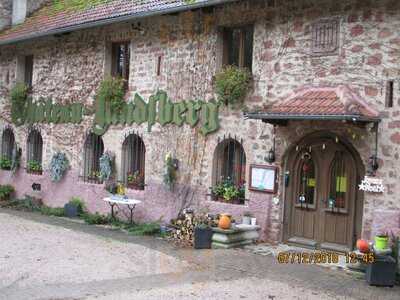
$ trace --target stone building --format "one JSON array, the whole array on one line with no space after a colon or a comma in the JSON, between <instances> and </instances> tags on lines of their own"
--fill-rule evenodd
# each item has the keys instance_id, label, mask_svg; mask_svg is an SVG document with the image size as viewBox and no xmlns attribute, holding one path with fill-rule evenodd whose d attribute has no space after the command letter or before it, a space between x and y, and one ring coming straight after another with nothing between
<instances>
[{"instance_id":1,"label":"stone building","mask_svg":"<svg viewBox=\"0 0 400 300\"><path fill-rule=\"evenodd\" d=\"M13 147L22 148L21 166L17 172L1 170L0 183L13 183L19 197L32 192L32 183L40 183L43 200L49 206L61 206L74 196L82 197L91 211L108 212L109 208L102 200L107 194L102 183L95 178L100 155L107 150L115 154L115 179L126 183L129 175L140 174L145 189L127 189L127 195L142 200L135 213L135 220L160 220L167 222L185 207L204 208L214 213L230 212L237 220L246 212L253 212L262 228L262 239L274 242L288 242L328 249L349 250L360 237L370 239L380 230L400 231L399 173L400 127L399 91L400 75L400 5L399 1L321 0L249 0L237 1L209 0L187 1L174 0L122 1L44 1L32 12L28 10L30 1L12 1L27 10L18 13L24 19L22 24L10 27L10 5L0 5L1 24L9 25L0 34L0 95L3 157L11 155ZM215 105L215 76L227 63L251 69L251 86L242 107ZM127 81L126 102L132 101L132 120L109 120L110 126L104 125L104 109L97 104L96 94L103 79L111 75L120 75ZM29 92L37 112L44 101L43 112L18 124L12 121L10 91L21 80L30 86ZM245 201L218 201L210 195L210 187L229 175L237 185L245 183ZM51 182L49 174L49 162L57 151L67 154L71 167L60 182ZM177 181L171 191L163 181L167 152L178 160ZM28 164L37 161L43 170L40 174L32 174ZM367 174L376 178L363 184L375 192L358 189ZM73 108L80 112L70 118ZM174 116L168 118L168 109L172 109ZM63 110L69 117L57 115Z\"/></svg>"}]
</instances>

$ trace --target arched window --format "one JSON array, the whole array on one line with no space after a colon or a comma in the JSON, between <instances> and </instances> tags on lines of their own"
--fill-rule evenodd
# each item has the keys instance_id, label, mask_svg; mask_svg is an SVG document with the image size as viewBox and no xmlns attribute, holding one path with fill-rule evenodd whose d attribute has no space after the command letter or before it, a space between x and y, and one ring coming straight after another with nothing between
<instances>
[{"instance_id":1,"label":"arched window","mask_svg":"<svg viewBox=\"0 0 400 300\"><path fill-rule=\"evenodd\" d=\"M42 174L42 160L43 142L42 137L39 131L35 129L34 129L30 131L27 142L27 171L28 173L37 174Z\"/></svg>"},{"instance_id":2,"label":"arched window","mask_svg":"<svg viewBox=\"0 0 400 300\"><path fill-rule=\"evenodd\" d=\"M128 188L143 190L144 189L145 169L145 146L142 139L138 135L134 134L130 134L125 140L122 146L122 175L123 181Z\"/></svg>"},{"instance_id":3,"label":"arched window","mask_svg":"<svg viewBox=\"0 0 400 300\"><path fill-rule=\"evenodd\" d=\"M316 176L315 165L312 157L310 153L305 153L302 155L302 159L299 166L300 170L299 171L300 175L299 178L300 180L299 185L299 189L298 194L296 199L296 203L303 205L303 204L309 206L309 205L313 206L315 203L315 198Z\"/></svg>"},{"instance_id":4,"label":"arched window","mask_svg":"<svg viewBox=\"0 0 400 300\"><path fill-rule=\"evenodd\" d=\"M216 148L214 155L213 168L213 198L216 200L238 204L243 204L244 200L246 160L246 156L242 145L236 139L228 138L220 142Z\"/></svg>"},{"instance_id":5,"label":"arched window","mask_svg":"<svg viewBox=\"0 0 400 300\"><path fill-rule=\"evenodd\" d=\"M104 150L104 145L101 137L91 132L87 137L84 146L84 169L83 178L85 182L96 183L102 183L100 176L100 158L103 154Z\"/></svg>"},{"instance_id":6,"label":"arched window","mask_svg":"<svg viewBox=\"0 0 400 300\"><path fill-rule=\"evenodd\" d=\"M1 153L0 164L0 168L6 170L10 170L11 168L12 153L15 146L15 140L13 131L9 128L6 128L3 132L2 136Z\"/></svg>"},{"instance_id":7,"label":"arched window","mask_svg":"<svg viewBox=\"0 0 400 300\"><path fill-rule=\"evenodd\" d=\"M346 208L347 178L348 178L347 169L345 164L343 152L339 151L335 153L335 156L331 166L330 173L330 180L328 205L329 208Z\"/></svg>"}]
</instances>

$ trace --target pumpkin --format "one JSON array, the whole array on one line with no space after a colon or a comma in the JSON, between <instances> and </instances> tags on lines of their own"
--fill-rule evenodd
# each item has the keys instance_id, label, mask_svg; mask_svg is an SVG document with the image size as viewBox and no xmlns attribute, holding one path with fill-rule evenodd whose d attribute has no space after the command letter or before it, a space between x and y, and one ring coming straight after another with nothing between
<instances>
[{"instance_id":1,"label":"pumpkin","mask_svg":"<svg viewBox=\"0 0 400 300\"><path fill-rule=\"evenodd\" d=\"M360 252L365 253L369 251L369 244L366 240L360 239L358 240L357 241L356 246Z\"/></svg>"},{"instance_id":2,"label":"pumpkin","mask_svg":"<svg viewBox=\"0 0 400 300\"><path fill-rule=\"evenodd\" d=\"M219 219L219 223L218 224L219 228L224 229L229 229L231 225L231 216L228 214L221 214Z\"/></svg>"}]
</instances>

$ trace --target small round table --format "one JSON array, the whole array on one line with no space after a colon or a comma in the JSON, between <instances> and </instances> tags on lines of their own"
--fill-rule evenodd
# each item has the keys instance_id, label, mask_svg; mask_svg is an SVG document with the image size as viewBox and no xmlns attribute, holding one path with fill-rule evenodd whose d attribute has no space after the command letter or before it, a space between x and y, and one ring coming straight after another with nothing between
<instances>
[{"instance_id":1,"label":"small round table","mask_svg":"<svg viewBox=\"0 0 400 300\"><path fill-rule=\"evenodd\" d=\"M123 205L127 205L130 211L130 222L132 225L133 221L133 212L137 204L140 204L142 201L134 199L126 198L125 198L121 196L110 196L112 197L107 197L102 200L106 202L110 205L111 209L111 216L114 220L114 206L120 207L118 205L120 204Z\"/></svg>"}]
</instances>

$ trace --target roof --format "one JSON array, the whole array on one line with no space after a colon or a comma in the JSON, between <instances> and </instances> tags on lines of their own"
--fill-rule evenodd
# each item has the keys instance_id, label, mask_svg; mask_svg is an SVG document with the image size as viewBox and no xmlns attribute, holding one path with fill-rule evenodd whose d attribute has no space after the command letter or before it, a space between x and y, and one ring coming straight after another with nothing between
<instances>
[{"instance_id":1,"label":"roof","mask_svg":"<svg viewBox=\"0 0 400 300\"><path fill-rule=\"evenodd\" d=\"M343 120L367 122L380 122L379 113L372 108L355 92L345 85L340 85L335 87L304 87L296 91L284 100L273 104L265 109L265 111L259 112L247 113L246 117L252 119L261 119L267 122L273 123L277 120Z\"/></svg>"},{"instance_id":2,"label":"roof","mask_svg":"<svg viewBox=\"0 0 400 300\"><path fill-rule=\"evenodd\" d=\"M7 29L0 33L0 45L9 44L49 35L56 34L113 23L131 20L137 18L163 14L171 13L234 1L235 0L195 0L197 1L183 0L88 0L84 1L70 0L52 0L26 19L24 23Z\"/></svg>"}]
</instances>

